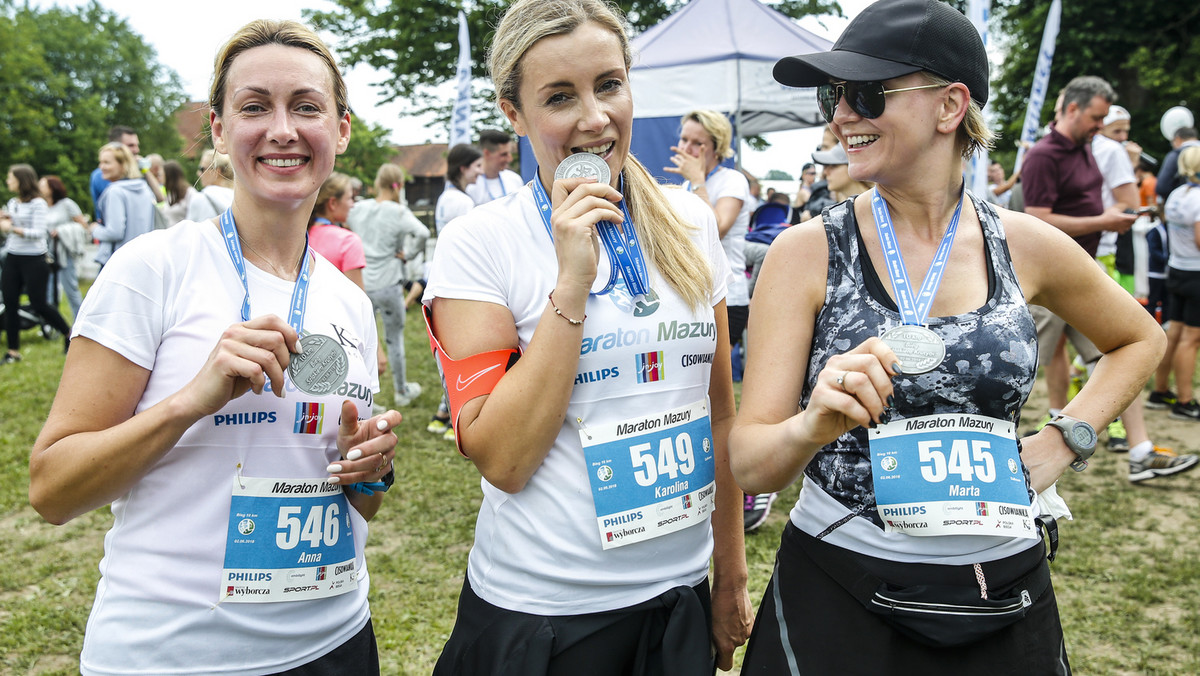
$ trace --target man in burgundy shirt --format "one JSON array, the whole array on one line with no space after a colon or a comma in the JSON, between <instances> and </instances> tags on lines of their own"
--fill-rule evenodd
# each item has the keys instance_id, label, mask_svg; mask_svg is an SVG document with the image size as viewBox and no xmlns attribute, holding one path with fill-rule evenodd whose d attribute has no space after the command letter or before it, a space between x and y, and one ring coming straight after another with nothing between
<instances>
[{"instance_id":1,"label":"man in burgundy shirt","mask_svg":"<svg viewBox=\"0 0 1200 676\"><path fill-rule=\"evenodd\" d=\"M1104 125L1104 120L1116 96L1111 86L1100 77L1082 76L1071 80L1062 92L1056 122L1050 126L1050 131L1029 150L1022 166L1022 181L1026 212L1064 231L1094 258L1103 230L1126 232L1137 218L1134 214L1126 214L1121 206L1103 207L1103 177L1091 151L1091 140ZM1199 460L1194 455L1176 456L1164 449L1154 447L1146 433L1141 401L1138 397L1123 414L1130 444L1130 481L1138 482L1191 469ZM1089 369L1102 355L1093 344L1062 320L1040 307L1031 306L1038 327L1039 361L1043 367L1058 350L1064 331ZM1056 416L1067 403L1067 383L1047 378L1051 417Z\"/></svg>"}]
</instances>

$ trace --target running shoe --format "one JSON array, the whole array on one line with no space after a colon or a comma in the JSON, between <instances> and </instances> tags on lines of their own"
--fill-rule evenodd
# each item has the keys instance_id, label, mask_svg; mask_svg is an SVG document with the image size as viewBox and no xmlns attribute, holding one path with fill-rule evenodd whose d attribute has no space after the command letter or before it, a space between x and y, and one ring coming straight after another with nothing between
<instances>
[{"instance_id":1,"label":"running shoe","mask_svg":"<svg viewBox=\"0 0 1200 676\"><path fill-rule=\"evenodd\" d=\"M1130 451L1130 446L1127 439L1127 432L1120 418L1117 418L1110 423L1107 428L1107 449L1111 452L1123 453Z\"/></svg>"},{"instance_id":2,"label":"running shoe","mask_svg":"<svg viewBox=\"0 0 1200 676\"><path fill-rule=\"evenodd\" d=\"M422 393L422 388L419 383L413 382L405 382L405 393L396 393L394 397L395 404L397 408L403 408L408 406Z\"/></svg>"},{"instance_id":3,"label":"running shoe","mask_svg":"<svg viewBox=\"0 0 1200 676\"><path fill-rule=\"evenodd\" d=\"M456 442L456 435L455 431L452 427L448 426L442 436L444 440L452 442Z\"/></svg>"},{"instance_id":4,"label":"running shoe","mask_svg":"<svg viewBox=\"0 0 1200 676\"><path fill-rule=\"evenodd\" d=\"M5 353L3 357L0 357L0 365L4 365L21 361L21 355L17 354Z\"/></svg>"},{"instance_id":5,"label":"running shoe","mask_svg":"<svg viewBox=\"0 0 1200 676\"><path fill-rule=\"evenodd\" d=\"M1129 481L1136 483L1159 477L1168 476L1193 469L1200 460L1196 455L1190 454L1180 456L1173 453L1170 449L1156 447L1146 457L1139 461L1130 460L1130 468Z\"/></svg>"},{"instance_id":6,"label":"running shoe","mask_svg":"<svg viewBox=\"0 0 1200 676\"><path fill-rule=\"evenodd\" d=\"M1187 403L1178 403L1174 404L1168 417L1176 419L1200 421L1200 404L1194 399Z\"/></svg>"},{"instance_id":7,"label":"running shoe","mask_svg":"<svg viewBox=\"0 0 1200 676\"><path fill-rule=\"evenodd\" d=\"M1178 400L1177 395L1168 389L1167 391L1152 391L1149 395L1145 403L1145 407L1151 409L1165 409L1170 408L1177 404Z\"/></svg>"},{"instance_id":8,"label":"running shoe","mask_svg":"<svg viewBox=\"0 0 1200 676\"><path fill-rule=\"evenodd\" d=\"M440 419L434 416L427 426L427 432L434 434L444 434L451 429L448 419Z\"/></svg>"},{"instance_id":9,"label":"running shoe","mask_svg":"<svg viewBox=\"0 0 1200 676\"><path fill-rule=\"evenodd\" d=\"M744 502L744 528L745 532L753 531L762 525L768 517L771 506L776 498L776 493L755 495L745 495Z\"/></svg>"}]
</instances>

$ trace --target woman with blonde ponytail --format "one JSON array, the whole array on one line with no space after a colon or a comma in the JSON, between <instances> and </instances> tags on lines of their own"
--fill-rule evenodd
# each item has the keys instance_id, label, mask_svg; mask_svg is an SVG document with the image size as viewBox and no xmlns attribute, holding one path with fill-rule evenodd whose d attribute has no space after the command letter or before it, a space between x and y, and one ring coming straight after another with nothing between
<instances>
[{"instance_id":1,"label":"woman with blonde ponytail","mask_svg":"<svg viewBox=\"0 0 1200 676\"><path fill-rule=\"evenodd\" d=\"M748 636L751 620L739 493L729 472L726 442L734 410L725 304L727 267L712 209L687 191L663 191L630 153L633 110L629 84L630 49L620 12L602 0L516 0L499 23L488 60L500 107L518 135L527 137L540 169L519 193L476 207L441 234L424 298L434 347L444 373L459 448L481 471L483 499L453 632L434 674L712 674L714 667L731 668L733 651ZM578 153L592 154L611 170L606 178L555 178L559 163Z\"/></svg>"}]
</instances>

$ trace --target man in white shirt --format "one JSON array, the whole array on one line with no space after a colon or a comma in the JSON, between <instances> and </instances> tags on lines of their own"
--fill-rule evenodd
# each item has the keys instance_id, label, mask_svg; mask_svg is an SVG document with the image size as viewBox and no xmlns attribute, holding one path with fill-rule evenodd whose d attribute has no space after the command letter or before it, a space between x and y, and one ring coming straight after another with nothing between
<instances>
[{"instance_id":1,"label":"man in white shirt","mask_svg":"<svg viewBox=\"0 0 1200 676\"><path fill-rule=\"evenodd\" d=\"M467 194L479 205L518 191L524 183L519 174L508 169L512 161L512 137L502 130L489 129L481 132L479 143L481 150L484 170L474 184L467 186Z\"/></svg>"}]
</instances>

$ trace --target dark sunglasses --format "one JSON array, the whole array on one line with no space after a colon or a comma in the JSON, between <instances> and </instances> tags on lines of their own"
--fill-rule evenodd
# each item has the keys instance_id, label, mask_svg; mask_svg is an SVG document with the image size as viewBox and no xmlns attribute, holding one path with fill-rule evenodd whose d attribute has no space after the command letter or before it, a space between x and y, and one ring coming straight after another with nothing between
<instances>
[{"instance_id":1,"label":"dark sunglasses","mask_svg":"<svg viewBox=\"0 0 1200 676\"><path fill-rule=\"evenodd\" d=\"M885 107L885 95L894 93L936 88L940 88L947 85L934 84L890 90L886 90L881 82L836 82L817 86L817 101L824 119L828 122L832 122L839 99L844 95L848 104L859 115L868 119L874 119L883 114Z\"/></svg>"}]
</instances>

